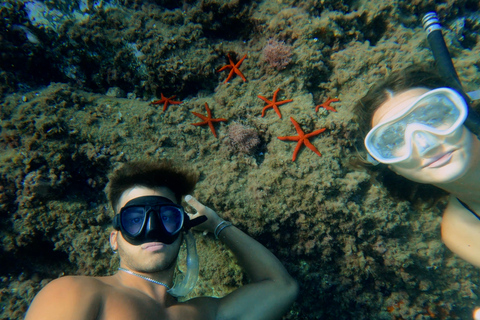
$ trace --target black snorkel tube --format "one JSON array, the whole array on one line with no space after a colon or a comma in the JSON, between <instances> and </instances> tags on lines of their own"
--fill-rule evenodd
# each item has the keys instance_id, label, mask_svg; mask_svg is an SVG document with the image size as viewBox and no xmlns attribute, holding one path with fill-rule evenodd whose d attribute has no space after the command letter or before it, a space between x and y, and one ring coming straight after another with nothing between
<instances>
[{"instance_id":1,"label":"black snorkel tube","mask_svg":"<svg viewBox=\"0 0 480 320\"><path fill-rule=\"evenodd\" d=\"M464 123L466 127L480 139L480 117L471 107L472 100L464 90L462 86L453 64L447 47L444 40L442 32L442 28L435 12L429 12L423 17L422 21L424 29L427 33L427 39L435 59L438 70L441 76L445 77L451 83L451 87L461 94L467 103L468 107L468 115Z\"/></svg>"}]
</instances>

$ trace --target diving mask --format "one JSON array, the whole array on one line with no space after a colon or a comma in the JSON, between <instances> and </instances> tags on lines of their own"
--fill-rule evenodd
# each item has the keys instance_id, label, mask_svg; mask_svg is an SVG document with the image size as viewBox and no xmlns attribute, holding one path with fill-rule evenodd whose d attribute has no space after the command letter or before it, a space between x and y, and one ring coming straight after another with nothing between
<instances>
[{"instance_id":1,"label":"diving mask","mask_svg":"<svg viewBox=\"0 0 480 320\"><path fill-rule=\"evenodd\" d=\"M417 99L408 107L392 118L387 119L373 127L365 138L365 145L370 157L368 160L374 164L383 163L387 164L396 163L407 159L411 156L413 148L413 138L415 134L421 136L429 133L440 136L446 136L451 134L459 128L464 122L468 113L468 107L465 101L461 95L455 91L449 88L439 88L430 91L422 95Z\"/></svg>"},{"instance_id":2,"label":"diving mask","mask_svg":"<svg viewBox=\"0 0 480 320\"><path fill-rule=\"evenodd\" d=\"M117 230L121 230L123 236L130 244L139 245L149 242L161 242L167 244L173 243L179 236L181 230L187 231L191 228L207 220L206 216L202 216L192 220L188 216L181 205L176 204L167 198L159 196L144 196L129 200L121 210L119 214L115 215L113 222L113 227Z\"/></svg>"}]
</instances>

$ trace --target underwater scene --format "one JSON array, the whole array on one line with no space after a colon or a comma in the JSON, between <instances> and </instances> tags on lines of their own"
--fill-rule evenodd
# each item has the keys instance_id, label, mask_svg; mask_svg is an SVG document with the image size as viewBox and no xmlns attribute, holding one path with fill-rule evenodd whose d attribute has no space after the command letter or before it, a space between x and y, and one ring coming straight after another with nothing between
<instances>
[{"instance_id":1,"label":"underwater scene","mask_svg":"<svg viewBox=\"0 0 480 320\"><path fill-rule=\"evenodd\" d=\"M434 61L421 20L427 12L436 10L456 69L466 91L480 90L480 6L478 0L409 1L321 0L144 0L72 0L2 0L0 8L0 319L22 319L35 294L50 281L64 275L114 275L119 264L108 243L113 213L104 194L108 173L124 162L143 159L167 159L201 174L194 196L272 251L301 286L299 297L283 319L472 319L472 311L480 305L480 270L452 253L442 242L440 224L448 199L447 193L428 185L415 184L387 170L354 164L362 141L353 112L354 104L376 83L396 70L422 63L433 65ZM222 297L249 281L228 249L210 234L195 233L200 262L200 279L189 297L206 296ZM179 261L183 261L186 253L183 249Z\"/></svg>"}]
</instances>

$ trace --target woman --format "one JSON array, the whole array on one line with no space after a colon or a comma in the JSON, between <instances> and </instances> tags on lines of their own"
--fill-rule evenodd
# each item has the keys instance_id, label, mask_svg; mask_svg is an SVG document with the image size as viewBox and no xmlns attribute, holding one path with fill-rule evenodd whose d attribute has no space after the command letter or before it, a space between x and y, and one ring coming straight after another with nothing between
<instances>
[{"instance_id":1,"label":"woman","mask_svg":"<svg viewBox=\"0 0 480 320\"><path fill-rule=\"evenodd\" d=\"M366 96L360 100L355 109L368 156L369 162L376 164L382 163L388 165L389 169L410 180L421 183L434 185L450 193L449 202L443 214L441 226L442 238L447 247L467 261L480 268L480 140L463 125L468 113L465 101L459 93L450 88L446 80L435 73L416 67L394 73L383 82L370 89Z\"/></svg>"}]
</instances>

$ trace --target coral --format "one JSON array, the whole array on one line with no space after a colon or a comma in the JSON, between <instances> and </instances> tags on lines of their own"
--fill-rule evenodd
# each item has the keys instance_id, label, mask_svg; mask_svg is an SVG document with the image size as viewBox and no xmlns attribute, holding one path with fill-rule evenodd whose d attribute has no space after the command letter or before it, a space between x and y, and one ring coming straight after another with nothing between
<instances>
[{"instance_id":1,"label":"coral","mask_svg":"<svg viewBox=\"0 0 480 320\"><path fill-rule=\"evenodd\" d=\"M245 126L239 123L234 122L228 126L228 134L230 145L236 150L241 153L248 154L252 154L256 150L260 143L260 139L256 130L250 127Z\"/></svg>"},{"instance_id":2,"label":"coral","mask_svg":"<svg viewBox=\"0 0 480 320\"><path fill-rule=\"evenodd\" d=\"M275 39L270 39L267 43L262 52L264 60L272 67L278 70L285 69L290 62L292 58L292 50L291 46L287 44L283 41L279 41Z\"/></svg>"}]
</instances>

